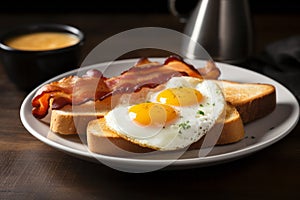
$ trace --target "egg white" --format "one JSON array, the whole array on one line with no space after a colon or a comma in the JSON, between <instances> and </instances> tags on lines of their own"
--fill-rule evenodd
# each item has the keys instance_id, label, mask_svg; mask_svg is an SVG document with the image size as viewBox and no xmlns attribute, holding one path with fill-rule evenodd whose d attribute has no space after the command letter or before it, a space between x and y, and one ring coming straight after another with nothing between
<instances>
[{"instance_id":1,"label":"egg white","mask_svg":"<svg viewBox=\"0 0 300 200\"><path fill-rule=\"evenodd\" d=\"M132 142L142 146L164 151L169 150L174 150L184 148L197 141L207 133L213 126L224 111L226 103L221 90L217 84L209 80L202 80L191 77L181 76L183 77L173 77L166 83L161 91L149 92L147 99L148 102L156 102L156 97L163 89L179 87L187 87L197 89L203 96L202 101L198 104L187 106L171 106L179 112L179 117L171 124L167 126L163 125L154 127L152 126L142 126L132 121L132 120L128 112L130 105L120 105L111 110L105 117L106 123L109 128L113 130L122 137Z\"/></svg>"}]
</instances>

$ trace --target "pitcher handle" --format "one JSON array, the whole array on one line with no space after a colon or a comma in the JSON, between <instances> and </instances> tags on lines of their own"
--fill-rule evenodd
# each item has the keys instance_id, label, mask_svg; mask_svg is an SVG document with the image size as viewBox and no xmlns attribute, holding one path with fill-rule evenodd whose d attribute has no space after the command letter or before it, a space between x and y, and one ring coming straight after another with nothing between
<instances>
[{"instance_id":1,"label":"pitcher handle","mask_svg":"<svg viewBox=\"0 0 300 200\"><path fill-rule=\"evenodd\" d=\"M188 16L181 13L176 9L176 0L168 0L168 7L171 14L179 18L179 21L182 23L186 23L188 19Z\"/></svg>"}]
</instances>

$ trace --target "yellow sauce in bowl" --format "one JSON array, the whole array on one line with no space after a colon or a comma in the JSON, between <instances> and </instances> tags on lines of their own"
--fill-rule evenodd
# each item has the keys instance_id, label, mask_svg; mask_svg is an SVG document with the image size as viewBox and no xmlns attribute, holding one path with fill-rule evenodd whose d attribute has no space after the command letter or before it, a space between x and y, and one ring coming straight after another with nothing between
<instances>
[{"instance_id":1,"label":"yellow sauce in bowl","mask_svg":"<svg viewBox=\"0 0 300 200\"><path fill-rule=\"evenodd\" d=\"M8 46L15 49L22 50L38 51L47 50L52 50L66 47L74 45L79 42L79 38L72 34L67 33L51 32L40 32L36 33L31 33L22 35L8 39L5 43Z\"/></svg>"}]
</instances>

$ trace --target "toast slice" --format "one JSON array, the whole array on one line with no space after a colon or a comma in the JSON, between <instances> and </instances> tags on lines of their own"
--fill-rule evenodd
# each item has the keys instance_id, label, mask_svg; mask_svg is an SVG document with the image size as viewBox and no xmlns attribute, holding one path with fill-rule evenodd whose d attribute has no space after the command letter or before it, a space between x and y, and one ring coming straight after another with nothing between
<instances>
[{"instance_id":1,"label":"toast slice","mask_svg":"<svg viewBox=\"0 0 300 200\"><path fill-rule=\"evenodd\" d=\"M57 133L64 135L81 134L86 134L86 129L88 122L94 119L104 116L111 108L111 104L110 99L105 99L107 100L92 102L94 101L89 101L85 103L78 106L74 106L68 105L64 106L62 109L56 110L51 110L50 125L50 130Z\"/></svg>"},{"instance_id":2,"label":"toast slice","mask_svg":"<svg viewBox=\"0 0 300 200\"><path fill-rule=\"evenodd\" d=\"M115 132L106 126L105 118L98 118L100 119L93 120L88 123L87 130L87 141L89 150L95 153L110 155L120 155L124 156L126 153L124 152L140 153L144 153L153 151L152 149L140 146L139 145L126 140L121 137ZM229 103L227 103L226 108L226 115L224 125L221 133L216 133L216 137L212 134L215 134L213 131L206 134L211 136L207 139L204 137L198 141L190 145L189 149L199 149L202 147L206 147L215 145L219 145L228 144L240 141L244 138L244 126L241 118L236 108Z\"/></svg>"},{"instance_id":3,"label":"toast slice","mask_svg":"<svg viewBox=\"0 0 300 200\"><path fill-rule=\"evenodd\" d=\"M238 111L241 116L243 123L245 124L263 117L271 113L275 109L276 105L276 90L274 86L269 84L255 83L246 83L236 82L225 80L217 80L218 85L222 88L226 101L232 104Z\"/></svg>"}]
</instances>

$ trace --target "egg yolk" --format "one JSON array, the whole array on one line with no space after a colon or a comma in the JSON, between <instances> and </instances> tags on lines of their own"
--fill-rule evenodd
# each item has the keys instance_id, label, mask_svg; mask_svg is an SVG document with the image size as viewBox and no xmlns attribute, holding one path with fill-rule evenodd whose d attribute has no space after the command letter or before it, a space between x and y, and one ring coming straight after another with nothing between
<instances>
[{"instance_id":1,"label":"egg yolk","mask_svg":"<svg viewBox=\"0 0 300 200\"><path fill-rule=\"evenodd\" d=\"M145 126L151 125L152 126L163 126L171 122L175 119L176 119L178 114L177 113L172 107L167 105L155 103L143 103L135 105L134 105L129 108L129 115L133 121L140 125Z\"/></svg>"},{"instance_id":2,"label":"egg yolk","mask_svg":"<svg viewBox=\"0 0 300 200\"><path fill-rule=\"evenodd\" d=\"M201 101L203 97L201 93L199 91L192 88L182 87L178 87L180 88L170 88L163 91L159 93L157 97L157 101L162 103L165 104L176 106L187 106L197 104Z\"/></svg>"}]
</instances>

